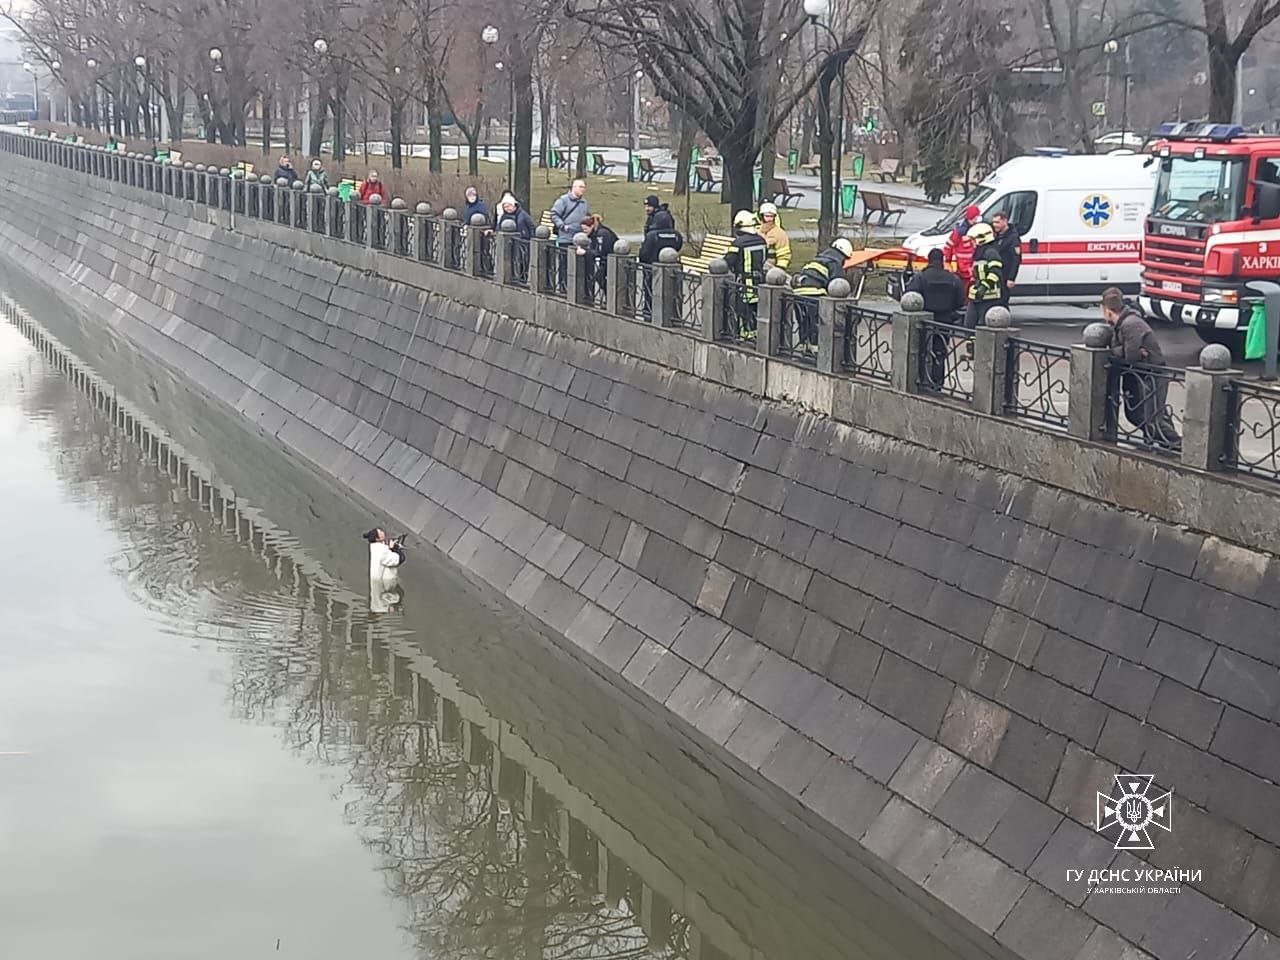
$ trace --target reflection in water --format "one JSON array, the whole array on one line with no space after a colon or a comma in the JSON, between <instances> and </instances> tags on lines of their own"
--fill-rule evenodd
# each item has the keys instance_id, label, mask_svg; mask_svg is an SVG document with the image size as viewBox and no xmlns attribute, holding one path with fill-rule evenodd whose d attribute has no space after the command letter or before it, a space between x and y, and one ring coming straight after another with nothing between
<instances>
[{"instance_id":1,"label":"reflection in water","mask_svg":"<svg viewBox=\"0 0 1280 960\"><path fill-rule=\"evenodd\" d=\"M301 546L112 398L81 369L50 370L11 328L0 325L0 414L20 411L44 450L28 469L57 477L54 513L92 507L106 565L135 612L108 652L124 675L150 674L171 690L148 721L156 726L177 723L215 690L242 729L274 728L305 774L259 756L236 772L249 805L266 821L288 795L299 843L269 845L288 881L268 893L251 883L225 884L215 893L231 928L273 930L257 913L292 912L315 934L304 955L573 960L604 957L928 959L952 954L910 922L830 846L784 814L758 807L723 768L637 711L593 675L532 651L503 649L490 689L494 711L524 723L524 736L495 716L422 650L444 656L440 610L418 580L406 587L372 583L364 596L335 581ZM223 812L193 799L185 854L202 861L219 857ZM327 794L365 849L340 855L324 811L306 805ZM475 637L457 666L474 681L494 652L488 637ZM130 871L164 870L166 861L143 843L129 847ZM563 772L529 746L536 734L556 744L571 763ZM226 949L182 947L156 956L230 956ZM381 876L381 903L361 883L372 861ZM0 471L0 500L21 500L25 492ZM130 680L111 690L101 714L108 722ZM224 751L241 732L218 726L209 736ZM311 882L329 891L312 905L294 889ZM72 629L63 655L78 657L84 634ZM79 573L88 592L103 567L87 563ZM0 707L0 730L28 718ZM229 827L252 837L253 814ZM565 777L595 782L596 800ZM97 843L92 804L82 829ZM0 927L6 926L6 888L0 880ZM269 896L284 896L290 909L262 906ZM121 943L119 957L153 955ZM264 869L251 851L244 859L249 873ZM148 633L168 640L167 646L142 642ZM192 682L190 662L205 672Z\"/></svg>"}]
</instances>

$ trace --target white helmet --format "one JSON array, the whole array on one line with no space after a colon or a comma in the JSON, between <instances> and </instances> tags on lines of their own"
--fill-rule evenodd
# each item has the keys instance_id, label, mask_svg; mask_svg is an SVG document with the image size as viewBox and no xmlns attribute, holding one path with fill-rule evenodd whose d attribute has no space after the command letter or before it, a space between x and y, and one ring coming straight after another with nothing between
<instances>
[{"instance_id":1,"label":"white helmet","mask_svg":"<svg viewBox=\"0 0 1280 960\"><path fill-rule=\"evenodd\" d=\"M736 228L754 228L757 224L757 220L755 214L747 210L740 210L735 215L733 219L733 226Z\"/></svg>"},{"instance_id":2,"label":"white helmet","mask_svg":"<svg viewBox=\"0 0 1280 960\"><path fill-rule=\"evenodd\" d=\"M851 242L845 238L837 238L832 244L833 247L841 252L845 257L849 257L853 255L853 247Z\"/></svg>"},{"instance_id":3,"label":"white helmet","mask_svg":"<svg viewBox=\"0 0 1280 960\"><path fill-rule=\"evenodd\" d=\"M759 213L761 218L762 217L771 215L776 217L778 213L776 205L771 202L765 202L760 205Z\"/></svg>"}]
</instances>

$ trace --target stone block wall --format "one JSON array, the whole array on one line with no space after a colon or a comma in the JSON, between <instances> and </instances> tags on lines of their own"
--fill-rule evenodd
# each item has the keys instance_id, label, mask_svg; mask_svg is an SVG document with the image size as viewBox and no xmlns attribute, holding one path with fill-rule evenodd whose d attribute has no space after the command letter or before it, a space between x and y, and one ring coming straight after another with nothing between
<instances>
[{"instance_id":1,"label":"stone block wall","mask_svg":"<svg viewBox=\"0 0 1280 960\"><path fill-rule=\"evenodd\" d=\"M556 325L580 329L578 338L444 297L452 278L420 266L398 283L341 262L238 234L152 202L92 191L75 177L4 158L2 258L56 289L82 318L79 339L99 350L140 349L290 451L392 514L600 667L614 672L851 838L892 875L942 904L1014 955L1032 957L1274 958L1280 922L1280 827L1280 653L1275 626L1280 564L1270 556L599 347L589 339L597 315L559 305ZM1151 866L1202 870L1202 881L1168 894L1114 895L1068 880L1068 870L1120 869L1135 862L1093 831L1095 794L1120 770L1151 774L1175 795L1175 831L1157 837Z\"/></svg>"}]
</instances>

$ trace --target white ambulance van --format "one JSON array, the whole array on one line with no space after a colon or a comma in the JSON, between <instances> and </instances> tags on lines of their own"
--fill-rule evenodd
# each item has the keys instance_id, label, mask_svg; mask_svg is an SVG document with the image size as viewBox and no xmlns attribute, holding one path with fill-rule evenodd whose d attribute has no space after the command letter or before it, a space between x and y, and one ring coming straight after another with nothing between
<instances>
[{"instance_id":1,"label":"white ambulance van","mask_svg":"<svg viewBox=\"0 0 1280 960\"><path fill-rule=\"evenodd\" d=\"M996 212L1005 212L1022 237L1022 263L1012 295L1014 303L1096 303L1105 288L1116 285L1127 294L1137 295L1140 287L1140 257L1144 220L1150 208L1157 168L1149 156L1119 152L1106 155L1070 155L1057 149L1042 149L1035 156L1018 157L1002 165L932 227L907 238L903 246L922 257L935 247L942 247L967 206L976 204L987 222Z\"/></svg>"}]
</instances>

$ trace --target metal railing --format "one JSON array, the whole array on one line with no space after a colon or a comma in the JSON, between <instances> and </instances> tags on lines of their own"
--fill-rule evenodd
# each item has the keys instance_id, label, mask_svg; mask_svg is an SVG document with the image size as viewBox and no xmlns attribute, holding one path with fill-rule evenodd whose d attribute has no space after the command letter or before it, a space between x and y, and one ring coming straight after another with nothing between
<instances>
[{"instance_id":1,"label":"metal railing","mask_svg":"<svg viewBox=\"0 0 1280 960\"><path fill-rule=\"evenodd\" d=\"M1067 430L1071 353L1070 348L1011 337L1007 340L1006 353L1003 409L1007 416L1033 420L1063 430Z\"/></svg>"},{"instance_id":2,"label":"metal railing","mask_svg":"<svg viewBox=\"0 0 1280 960\"><path fill-rule=\"evenodd\" d=\"M1181 417L1170 400L1171 390L1176 389L1180 392L1185 384L1185 371L1169 367L1129 362L1113 357L1108 359L1107 374L1106 433L1109 440L1163 453L1178 454L1181 449Z\"/></svg>"},{"instance_id":3,"label":"metal railing","mask_svg":"<svg viewBox=\"0 0 1280 960\"><path fill-rule=\"evenodd\" d=\"M346 226L348 203L338 200L333 206L329 235L331 238L340 239L345 239L346 233Z\"/></svg>"},{"instance_id":4,"label":"metal railing","mask_svg":"<svg viewBox=\"0 0 1280 960\"><path fill-rule=\"evenodd\" d=\"M444 253L442 265L447 269L460 270L464 267L464 226L456 221L446 221L444 227Z\"/></svg>"},{"instance_id":5,"label":"metal railing","mask_svg":"<svg viewBox=\"0 0 1280 960\"><path fill-rule=\"evenodd\" d=\"M510 281L513 286L528 287L529 281L530 241L518 236L510 235L501 237L501 242L505 243L505 251L511 265L510 272Z\"/></svg>"},{"instance_id":6,"label":"metal railing","mask_svg":"<svg viewBox=\"0 0 1280 960\"><path fill-rule=\"evenodd\" d=\"M479 264L476 272L480 276L491 279L495 277L495 239L493 233L485 232L479 237Z\"/></svg>"},{"instance_id":7,"label":"metal railing","mask_svg":"<svg viewBox=\"0 0 1280 960\"><path fill-rule=\"evenodd\" d=\"M777 342L777 356L803 363L816 364L819 320L819 296L799 295L788 289L783 289L780 293L782 304Z\"/></svg>"},{"instance_id":8,"label":"metal railing","mask_svg":"<svg viewBox=\"0 0 1280 960\"><path fill-rule=\"evenodd\" d=\"M654 302L656 295L656 275L655 264L638 261L635 265L635 294L632 299L631 305L633 318L639 321L652 322L654 310Z\"/></svg>"},{"instance_id":9,"label":"metal railing","mask_svg":"<svg viewBox=\"0 0 1280 960\"><path fill-rule=\"evenodd\" d=\"M427 218L420 221L414 228L414 243L415 257L421 262L440 265L441 259L441 231L439 222L434 219Z\"/></svg>"},{"instance_id":10,"label":"metal railing","mask_svg":"<svg viewBox=\"0 0 1280 960\"><path fill-rule=\"evenodd\" d=\"M842 325L841 352L841 365L845 372L887 383L892 382L892 314L860 307L852 303L842 303L837 306L837 315Z\"/></svg>"},{"instance_id":11,"label":"metal railing","mask_svg":"<svg viewBox=\"0 0 1280 960\"><path fill-rule=\"evenodd\" d=\"M676 299L677 325L691 329L700 330L702 325L702 276L681 270L678 275L680 286L679 295Z\"/></svg>"},{"instance_id":12,"label":"metal railing","mask_svg":"<svg viewBox=\"0 0 1280 960\"><path fill-rule=\"evenodd\" d=\"M1274 481L1280 481L1280 388L1263 386L1257 383L1233 379L1227 383L1228 402L1226 447L1222 460L1223 464L1234 471Z\"/></svg>"},{"instance_id":13,"label":"metal railing","mask_svg":"<svg viewBox=\"0 0 1280 960\"><path fill-rule=\"evenodd\" d=\"M973 402L973 331L967 328L930 321L921 322L917 375L917 387L921 392Z\"/></svg>"},{"instance_id":14,"label":"metal railing","mask_svg":"<svg viewBox=\"0 0 1280 960\"><path fill-rule=\"evenodd\" d=\"M386 208L378 204L372 204L367 207L367 228L369 232L368 243L373 249L382 250L388 249L388 228L389 214Z\"/></svg>"},{"instance_id":15,"label":"metal railing","mask_svg":"<svg viewBox=\"0 0 1280 960\"><path fill-rule=\"evenodd\" d=\"M352 242L363 245L367 242L368 216L368 209L364 203L356 201L349 204L350 227L350 238Z\"/></svg>"},{"instance_id":16,"label":"metal railing","mask_svg":"<svg viewBox=\"0 0 1280 960\"><path fill-rule=\"evenodd\" d=\"M414 220L405 213L391 213L393 237L393 253L398 256L409 257L414 247L413 234Z\"/></svg>"},{"instance_id":17,"label":"metal railing","mask_svg":"<svg viewBox=\"0 0 1280 960\"><path fill-rule=\"evenodd\" d=\"M758 290L740 281L730 280L724 282L723 297L721 301L721 314L716 325L715 340L737 343L755 349L758 314Z\"/></svg>"},{"instance_id":18,"label":"metal railing","mask_svg":"<svg viewBox=\"0 0 1280 960\"><path fill-rule=\"evenodd\" d=\"M311 195L309 201L311 208L310 228L313 232L323 235L327 232L326 210L327 204L325 195Z\"/></svg>"},{"instance_id":19,"label":"metal railing","mask_svg":"<svg viewBox=\"0 0 1280 960\"><path fill-rule=\"evenodd\" d=\"M567 295L567 285L568 259L570 248L565 244L549 244L542 259L542 274L539 291L548 296L563 297Z\"/></svg>"}]
</instances>

